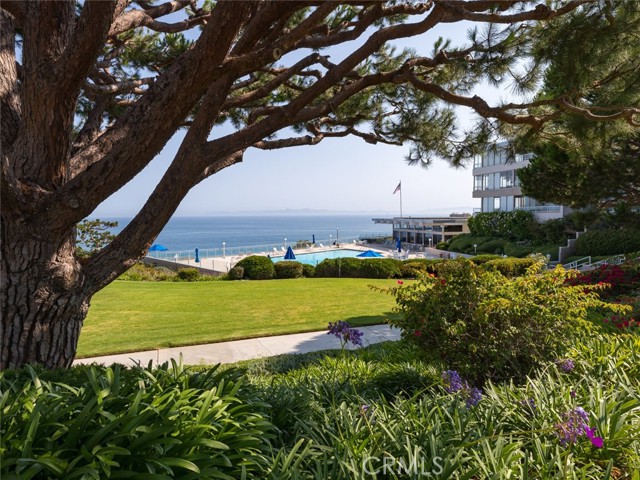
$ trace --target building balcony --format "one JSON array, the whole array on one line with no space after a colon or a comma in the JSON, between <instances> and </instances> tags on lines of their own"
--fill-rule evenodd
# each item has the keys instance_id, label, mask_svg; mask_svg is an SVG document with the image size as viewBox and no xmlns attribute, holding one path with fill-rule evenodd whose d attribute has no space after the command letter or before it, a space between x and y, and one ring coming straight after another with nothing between
<instances>
[{"instance_id":1,"label":"building balcony","mask_svg":"<svg viewBox=\"0 0 640 480\"><path fill-rule=\"evenodd\" d=\"M518 186L513 186L511 187L507 187L495 189L491 189L473 190L472 195L473 199L474 198L497 197L502 196L522 196L522 189Z\"/></svg>"}]
</instances>

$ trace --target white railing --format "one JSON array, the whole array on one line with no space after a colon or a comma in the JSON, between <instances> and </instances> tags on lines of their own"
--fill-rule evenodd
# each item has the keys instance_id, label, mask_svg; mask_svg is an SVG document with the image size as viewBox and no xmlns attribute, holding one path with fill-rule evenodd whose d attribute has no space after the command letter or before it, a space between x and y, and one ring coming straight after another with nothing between
<instances>
[{"instance_id":1,"label":"white railing","mask_svg":"<svg viewBox=\"0 0 640 480\"><path fill-rule=\"evenodd\" d=\"M579 269L585 266L587 266L591 265L591 258L590 256L588 257L584 257L580 259L573 261L563 265L564 269Z\"/></svg>"},{"instance_id":2,"label":"white railing","mask_svg":"<svg viewBox=\"0 0 640 480\"><path fill-rule=\"evenodd\" d=\"M597 267L605 265L618 265L624 263L626 258L625 255L621 254L604 259L596 262L592 262L592 256L582 258L568 263L562 266L566 269L580 269L586 267Z\"/></svg>"},{"instance_id":3,"label":"white railing","mask_svg":"<svg viewBox=\"0 0 640 480\"><path fill-rule=\"evenodd\" d=\"M261 254L275 256L284 254L288 245L297 250L297 241L291 242L287 242L245 246L233 246L225 245L224 247L208 248L198 248L198 258L223 258L256 254ZM172 250L147 252L149 257L170 261L191 262L195 262L195 248L187 250ZM345 237L341 236L337 239L341 246L346 247L355 241L359 241L361 237L374 238L376 235L362 235L359 237ZM334 236L327 239L322 239L316 238L316 246L331 247L336 240ZM391 235L384 235L381 237L388 237Z\"/></svg>"}]
</instances>

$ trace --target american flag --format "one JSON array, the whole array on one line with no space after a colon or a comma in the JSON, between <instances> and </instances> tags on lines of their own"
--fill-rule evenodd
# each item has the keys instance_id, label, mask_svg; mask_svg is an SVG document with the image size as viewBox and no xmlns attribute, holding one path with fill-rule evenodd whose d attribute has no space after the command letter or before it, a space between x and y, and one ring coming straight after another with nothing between
<instances>
[{"instance_id":1,"label":"american flag","mask_svg":"<svg viewBox=\"0 0 640 480\"><path fill-rule=\"evenodd\" d=\"M399 182L397 186L393 192L393 194L395 194L400 191L401 191L401 182Z\"/></svg>"}]
</instances>

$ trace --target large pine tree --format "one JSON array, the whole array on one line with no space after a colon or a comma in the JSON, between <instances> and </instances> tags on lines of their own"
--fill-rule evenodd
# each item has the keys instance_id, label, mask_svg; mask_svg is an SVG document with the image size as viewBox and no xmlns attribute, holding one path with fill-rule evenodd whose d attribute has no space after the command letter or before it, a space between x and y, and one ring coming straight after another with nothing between
<instances>
[{"instance_id":1,"label":"large pine tree","mask_svg":"<svg viewBox=\"0 0 640 480\"><path fill-rule=\"evenodd\" d=\"M142 257L191 187L211 175L242 160L247 148L269 149L316 144L325 138L352 135L373 143L409 144L411 161L428 163L434 155L459 163L472 156L497 126L511 124L539 132L567 111L590 116L599 106L582 98L579 92L557 92L541 99L492 106L472 92L478 83L512 84L525 94L536 86L552 52L543 50L545 34L563 29L563 18L575 15L605 17L612 2L601 0L555 0L539 3L521 0L328 1L210 0L106 0L77 2L64 0L3 0L0 4L0 108L2 160L0 369L36 363L49 367L67 367L73 362L79 334L92 296ZM148 165L179 128L187 132L169 168L132 222L107 246L87 259L76 256L76 224ZM423 37L437 26L463 23L470 27L468 45L456 47L443 40L425 49ZM469 134L458 133L451 105L469 106L484 119ZM620 104L615 113L633 123L638 111ZM393 49L394 40L415 39L416 51ZM350 50L339 62L329 55L336 45ZM219 134L216 128L223 124L234 125L232 134ZM584 42L599 42L585 33Z\"/></svg>"},{"instance_id":2,"label":"large pine tree","mask_svg":"<svg viewBox=\"0 0 640 480\"><path fill-rule=\"evenodd\" d=\"M577 12L558 22L559 30L553 30L539 44L550 64L546 71L540 98L554 98L565 93L568 102L579 102L590 107L587 111L577 108L566 111L558 110L558 118L536 135L525 135L523 149L532 150L536 155L529 166L518 172L524 193L539 200L578 207L610 208L619 203L631 206L640 205L640 132L638 123L630 120L620 109L621 105L640 107L640 3L636 1L603 2L602 15L590 15L585 12ZM608 122L593 122L604 119Z\"/></svg>"}]
</instances>

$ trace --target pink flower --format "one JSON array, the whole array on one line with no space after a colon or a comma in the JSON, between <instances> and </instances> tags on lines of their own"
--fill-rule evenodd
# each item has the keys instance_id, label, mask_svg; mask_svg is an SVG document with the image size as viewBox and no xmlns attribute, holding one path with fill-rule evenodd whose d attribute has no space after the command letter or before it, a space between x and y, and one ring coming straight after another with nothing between
<instances>
[{"instance_id":1,"label":"pink flower","mask_svg":"<svg viewBox=\"0 0 640 480\"><path fill-rule=\"evenodd\" d=\"M402 280L397 280L397 282L400 286L401 285L404 283Z\"/></svg>"},{"instance_id":2,"label":"pink flower","mask_svg":"<svg viewBox=\"0 0 640 480\"><path fill-rule=\"evenodd\" d=\"M595 436L596 428L591 428L587 426L584 427L584 428L586 436L588 437L594 447L599 448L603 448L603 438L601 437Z\"/></svg>"}]
</instances>

